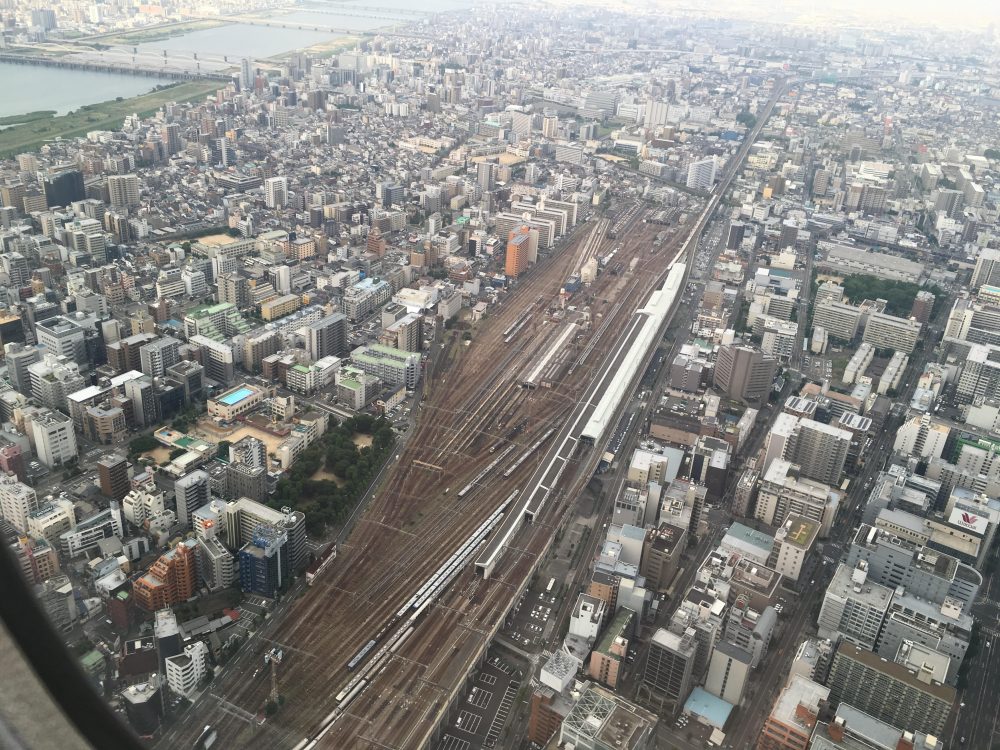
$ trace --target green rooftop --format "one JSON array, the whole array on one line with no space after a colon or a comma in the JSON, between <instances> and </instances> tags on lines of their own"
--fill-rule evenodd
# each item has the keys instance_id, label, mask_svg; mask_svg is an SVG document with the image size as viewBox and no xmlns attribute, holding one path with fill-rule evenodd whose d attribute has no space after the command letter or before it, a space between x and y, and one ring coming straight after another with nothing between
<instances>
[{"instance_id":1,"label":"green rooftop","mask_svg":"<svg viewBox=\"0 0 1000 750\"><path fill-rule=\"evenodd\" d=\"M595 650L606 655L611 655L611 648L614 643L615 639L622 635L635 615L634 611L626 607L621 607L613 619L606 629L603 637Z\"/></svg>"}]
</instances>

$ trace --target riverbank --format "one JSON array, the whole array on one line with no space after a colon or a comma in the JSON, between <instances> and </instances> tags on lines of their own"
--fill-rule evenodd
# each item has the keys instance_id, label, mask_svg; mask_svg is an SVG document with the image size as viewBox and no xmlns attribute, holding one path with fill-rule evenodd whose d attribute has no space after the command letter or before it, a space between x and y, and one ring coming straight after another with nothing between
<instances>
[{"instance_id":1,"label":"riverbank","mask_svg":"<svg viewBox=\"0 0 1000 750\"><path fill-rule=\"evenodd\" d=\"M126 117L134 113L145 116L153 113L169 101L186 102L199 100L223 86L219 81L189 81L163 86L148 93L133 97L112 100L85 106L63 116L33 119L0 131L0 157L9 157L25 151L35 150L45 142L53 139L78 137L95 130L116 130Z\"/></svg>"},{"instance_id":2,"label":"riverbank","mask_svg":"<svg viewBox=\"0 0 1000 750\"><path fill-rule=\"evenodd\" d=\"M226 25L228 21L196 20L186 22L162 24L147 28L113 34L105 36L94 37L93 41L101 45L124 46L134 46L145 43L161 41L183 35L192 32L215 28Z\"/></svg>"}]
</instances>

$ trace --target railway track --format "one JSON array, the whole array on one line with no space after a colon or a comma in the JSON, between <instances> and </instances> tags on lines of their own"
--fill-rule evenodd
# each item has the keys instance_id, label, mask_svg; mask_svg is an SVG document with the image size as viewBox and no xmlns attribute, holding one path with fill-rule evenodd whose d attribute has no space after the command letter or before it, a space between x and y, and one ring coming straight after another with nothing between
<instances>
[{"instance_id":1,"label":"railway track","mask_svg":"<svg viewBox=\"0 0 1000 750\"><path fill-rule=\"evenodd\" d=\"M323 664L289 651L279 673L279 688L287 697L286 706L257 733L276 747L292 747L302 739L302 729L317 726L329 711L333 696L347 684L346 660L392 617L414 588L438 566L443 555L458 546L510 490L530 477L537 460L525 460L508 479L498 479L500 466L473 499L459 499L455 493L491 460L489 448L525 419L525 428L513 441L520 448L511 454L510 462L556 424L586 380L586 367L545 389L527 392L513 380L521 369L512 365L538 352L560 327L536 322L522 331L526 342L508 353L501 334L517 317L516 298L476 336L477 356L461 359L442 375L444 381L421 411L417 430L378 497L373 500L333 567L295 605L295 610L277 630L273 639L325 655ZM415 713L436 715L457 664L463 665L491 630L491 620L502 608L511 583L475 580L468 571L459 576L444 599L427 610L426 621L388 662L393 668L360 695L350 711L325 737L319 747L410 747L422 728ZM221 687L226 700L246 711L257 712L267 694L266 683L228 677ZM604 334L591 329L586 340L598 339L591 351L601 353L610 346L604 335L627 319L647 284L638 277L623 288L629 302L606 314ZM529 277L511 295L537 301L540 290L549 289L554 300L571 255L562 263L549 263L537 279ZM251 730L234 716L215 709L206 719L229 741L248 740ZM619 255L624 259L643 251L644 232L632 242L626 241ZM533 542L511 567L515 571L532 564ZM599 295L615 283L615 277L606 273L591 289ZM412 465L414 459L441 466L441 472L422 470ZM291 743L285 727L298 727L299 736ZM548 328L547 335L536 335L536 328ZM445 645L454 637L453 650Z\"/></svg>"}]
</instances>

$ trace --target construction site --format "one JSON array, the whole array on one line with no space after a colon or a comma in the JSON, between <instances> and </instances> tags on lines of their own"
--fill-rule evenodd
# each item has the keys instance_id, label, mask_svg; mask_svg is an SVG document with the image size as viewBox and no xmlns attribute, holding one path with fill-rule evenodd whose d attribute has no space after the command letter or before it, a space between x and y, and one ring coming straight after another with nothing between
<instances>
[{"instance_id":1,"label":"construction site","mask_svg":"<svg viewBox=\"0 0 1000 750\"><path fill-rule=\"evenodd\" d=\"M619 401L609 407L601 397L610 390L623 393L646 367L662 317L640 343L646 313L639 312L662 283L687 234L675 227L664 240L662 226L646 223L647 209L634 201L609 218L582 223L561 251L543 259L525 275L466 347L449 349L429 372L415 432L330 568L291 607L271 639L252 643L255 653L281 647L284 655L277 678L284 705L274 716L260 720L271 686L237 671L228 673L195 708L200 718L190 729L192 742L208 724L232 747L262 741L275 748L417 748L433 742L469 671L477 664L550 543L564 513L593 472L601 454L601 430L591 434L596 419L612 424ZM564 288L566 278L587 278L574 292ZM684 276L681 263L672 283Z\"/></svg>"}]
</instances>

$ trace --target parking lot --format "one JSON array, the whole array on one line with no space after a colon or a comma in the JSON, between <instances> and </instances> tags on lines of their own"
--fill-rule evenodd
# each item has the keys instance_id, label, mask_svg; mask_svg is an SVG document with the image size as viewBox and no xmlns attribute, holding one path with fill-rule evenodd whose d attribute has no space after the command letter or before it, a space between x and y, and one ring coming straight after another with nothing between
<instances>
[{"instance_id":1,"label":"parking lot","mask_svg":"<svg viewBox=\"0 0 1000 750\"><path fill-rule=\"evenodd\" d=\"M818 379L824 379L831 380L833 376L833 360L824 357L813 355L807 355L802 358L803 373L808 376Z\"/></svg>"},{"instance_id":2,"label":"parking lot","mask_svg":"<svg viewBox=\"0 0 1000 750\"><path fill-rule=\"evenodd\" d=\"M476 672L460 701L450 723L436 746L437 750L478 750L497 747L503 729L509 717L521 685L522 675L518 669L491 651L481 669Z\"/></svg>"},{"instance_id":3,"label":"parking lot","mask_svg":"<svg viewBox=\"0 0 1000 750\"><path fill-rule=\"evenodd\" d=\"M533 589L527 592L511 611L505 623L504 634L514 643L526 650L532 650L541 645L548 634L549 623L556 606L555 594Z\"/></svg>"}]
</instances>

